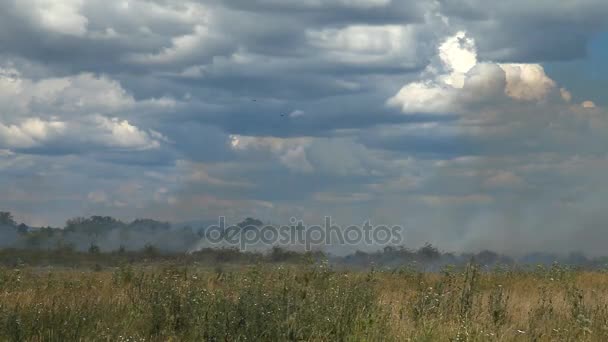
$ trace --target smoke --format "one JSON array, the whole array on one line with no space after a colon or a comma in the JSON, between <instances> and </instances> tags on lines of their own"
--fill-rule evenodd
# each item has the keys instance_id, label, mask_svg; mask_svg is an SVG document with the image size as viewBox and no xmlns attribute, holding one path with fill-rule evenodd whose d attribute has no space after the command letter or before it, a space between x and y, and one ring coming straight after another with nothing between
<instances>
[{"instance_id":1,"label":"smoke","mask_svg":"<svg viewBox=\"0 0 608 342\"><path fill-rule=\"evenodd\" d=\"M120 250L131 251L138 251L150 246L165 252L182 252L192 249L201 237L190 227L176 227L169 224L150 220L136 220L129 224L107 217L93 217L88 219L78 219L72 220L63 228L24 228L24 231L19 231L14 227L3 227L0 231L0 248L48 249L67 248L84 251L94 248L102 252L108 252Z\"/></svg>"},{"instance_id":2,"label":"smoke","mask_svg":"<svg viewBox=\"0 0 608 342\"><path fill-rule=\"evenodd\" d=\"M7 248L15 246L17 242L19 239L19 235L17 231L14 226L4 225L0 224L0 248Z\"/></svg>"},{"instance_id":3,"label":"smoke","mask_svg":"<svg viewBox=\"0 0 608 342\"><path fill-rule=\"evenodd\" d=\"M608 198L608 187L602 179L608 170L605 147L608 142L608 112L589 101L574 103L575 96L552 80L540 64L495 63L478 59L475 41L464 32L459 32L439 46L438 58L421 76L420 80L406 84L388 103L406 114L422 112L434 114L451 113L455 120L451 127L439 127L427 134L437 137L439 161L421 192L430 209L416 210L418 234L437 244L459 251L490 249L515 255L538 251L562 254L581 250L590 255L599 255L604 252L608 237L604 230L608 219L604 204ZM457 153L455 157L442 154L442 150Z\"/></svg>"},{"instance_id":4,"label":"smoke","mask_svg":"<svg viewBox=\"0 0 608 342\"><path fill-rule=\"evenodd\" d=\"M222 260L222 253L228 252L247 261L247 255L272 262L295 260L302 260L305 255L328 258L329 262L336 266L353 268L386 267L393 269L406 267L422 271L438 271L448 265L461 266L473 261L489 269L499 266L540 265L549 266L556 262L563 264L597 268L605 267L605 258L590 259L583 253L557 254L538 252L516 256L484 249L474 253L470 252L458 253L444 252L429 244L416 250L408 249L403 246L381 246L359 245L345 246L340 244L309 247L302 243L271 245L256 241L244 250L229 244L211 244L206 239L205 230L210 227L201 227L197 229L151 220L137 220L130 223L124 223L109 217L94 216L87 219L81 218L69 220L65 228L35 228L12 225L0 225L0 249L49 250L58 250L67 249L89 253L124 251L138 252L152 249L167 256L190 254L195 258L201 250L203 257L210 256L215 260ZM237 225L247 229L261 228L261 221L249 218ZM246 225L253 222L256 226Z\"/></svg>"}]
</instances>

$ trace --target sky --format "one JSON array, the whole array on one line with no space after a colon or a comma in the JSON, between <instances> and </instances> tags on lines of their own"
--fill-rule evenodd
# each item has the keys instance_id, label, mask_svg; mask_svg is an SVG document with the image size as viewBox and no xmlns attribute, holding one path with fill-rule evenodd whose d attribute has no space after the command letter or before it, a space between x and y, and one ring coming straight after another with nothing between
<instances>
[{"instance_id":1,"label":"sky","mask_svg":"<svg viewBox=\"0 0 608 342\"><path fill-rule=\"evenodd\" d=\"M143 217L177 222L199 220L212 221L223 215L234 221L250 216L279 224L295 217L312 225L329 216L339 224L385 224L405 226L409 246L430 242L445 250L472 251L487 248L506 253L582 251L600 255L608 244L606 204L607 200L608 90L608 2L601 0L555 1L405 0L0 0L0 208L31 225L62 225L71 216L110 215L125 220Z\"/></svg>"}]
</instances>

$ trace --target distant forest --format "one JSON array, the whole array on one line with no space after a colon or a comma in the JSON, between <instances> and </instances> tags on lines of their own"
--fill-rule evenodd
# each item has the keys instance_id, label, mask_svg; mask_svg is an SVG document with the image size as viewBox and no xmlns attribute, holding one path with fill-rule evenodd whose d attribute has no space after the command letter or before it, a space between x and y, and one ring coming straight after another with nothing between
<instances>
[{"instance_id":1,"label":"distant forest","mask_svg":"<svg viewBox=\"0 0 608 342\"><path fill-rule=\"evenodd\" d=\"M0 212L0 248L48 249L63 248L70 248L81 251L92 249L107 252L121 249L133 251L142 249L148 246L154 246L160 250L169 252L188 251L200 238L194 230L188 227L176 228L169 223L146 219L138 219L128 223L106 216L94 216L87 218L78 217L68 220L63 228L51 227L30 227L24 224L15 222L10 212Z\"/></svg>"},{"instance_id":2,"label":"distant forest","mask_svg":"<svg viewBox=\"0 0 608 342\"><path fill-rule=\"evenodd\" d=\"M221 262L228 261L250 262L263 261L300 261L306 258L325 259L337 265L353 267L402 267L423 268L427 270L437 270L449 265L463 265L471 261L487 267L522 265L537 265L548 266L556 264L608 269L608 257L589 258L582 252L562 256L544 253L531 253L522 257L515 258L486 250L474 253L457 253L443 252L429 243L415 250L399 246L388 246L372 252L357 251L347 256L335 256L323 251L312 253L304 253L276 246L263 251L253 252L244 252L231 248L208 248L201 244L205 227L175 226L170 223L147 219L137 219L128 223L106 216L79 217L68 220L64 227L31 227L15 221L12 214L8 212L0 212L0 257L6 260L15 260L11 255L24 256L26 251L45 252L50 259L59 253L65 257L66 253L81 257L85 255L130 255L131 258L148 256L172 258L188 255L196 259L196 256L205 256L204 260ZM236 226L263 226L262 221L252 218L246 218Z\"/></svg>"}]
</instances>

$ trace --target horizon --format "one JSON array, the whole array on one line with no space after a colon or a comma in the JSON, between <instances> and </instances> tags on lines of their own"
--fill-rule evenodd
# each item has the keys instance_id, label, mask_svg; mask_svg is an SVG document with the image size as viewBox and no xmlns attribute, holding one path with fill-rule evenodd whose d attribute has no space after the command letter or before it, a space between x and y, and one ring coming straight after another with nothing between
<instances>
[{"instance_id":1,"label":"horizon","mask_svg":"<svg viewBox=\"0 0 608 342\"><path fill-rule=\"evenodd\" d=\"M149 248L158 248L166 253L184 253L188 254L206 250L234 250L243 253L269 253L275 248L299 253L320 252L330 257L345 258L363 253L369 255L404 252L421 254L426 248L442 257L456 257L459 263L465 258L484 255L484 259L499 260L504 257L511 259L509 262L528 264L540 263L547 264L558 262L574 262L578 264L601 261L608 258L608 254L594 254L575 249L552 252L545 250L536 250L516 253L485 248L466 250L447 250L428 242L418 245L412 245L407 238L408 230L404 227L387 227L395 234L394 228L398 228L399 232L396 239L391 239L389 234L384 242L378 242L375 233L373 239L369 234L383 225L375 225L371 222L366 222L362 225L341 226L332 221L331 217L325 217L325 225L309 225L294 218L288 223L279 223L263 222L255 218L248 217L236 222L227 222L223 216L214 222L174 222L142 218L126 221L107 216L75 217L67 220L63 226L31 226L19 221L8 222L11 216L9 212L0 212L0 232L4 245L0 242L0 252L3 248L34 251L58 251L67 246L71 246L81 252L89 250L95 246L96 250L111 253L125 249L131 251L144 251ZM344 241L348 234L345 230L357 229L362 234L368 234L367 238L362 235L360 242ZM285 228L293 232L303 231L290 241L278 238ZM278 237L272 241L266 241L264 232L273 227ZM42 237L36 235L41 229L53 229L55 233L48 233ZM126 229L133 229L128 237L116 238ZM90 224L96 220L102 225L91 230ZM213 235L213 229L220 229L222 238ZM253 229L259 233L253 237L246 234ZM7 229L12 227L15 234L6 236ZM312 230L323 235L315 237ZM234 234L233 228L237 228L241 232ZM60 236L55 236L56 231L61 231ZM23 224L28 230L21 230ZM226 234L231 235L230 239L225 238ZM167 245L168 239L174 242ZM137 247L133 244L137 240Z\"/></svg>"}]
</instances>

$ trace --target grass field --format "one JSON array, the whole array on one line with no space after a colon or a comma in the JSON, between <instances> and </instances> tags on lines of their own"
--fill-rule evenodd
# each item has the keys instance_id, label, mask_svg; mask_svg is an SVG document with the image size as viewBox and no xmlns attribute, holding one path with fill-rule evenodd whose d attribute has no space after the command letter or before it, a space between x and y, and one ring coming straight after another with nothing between
<instances>
[{"instance_id":1,"label":"grass field","mask_svg":"<svg viewBox=\"0 0 608 342\"><path fill-rule=\"evenodd\" d=\"M570 270L556 266L528 271L497 270L482 273L474 266L435 273L420 273L407 268L388 271L357 271L335 270L322 263L295 264L224 265L215 267L191 265L187 266L157 262L99 269L24 267L0 269L0 341L258 341L262 340L363 341L385 340L404 341L603 341L608 340L608 274Z\"/></svg>"}]
</instances>

